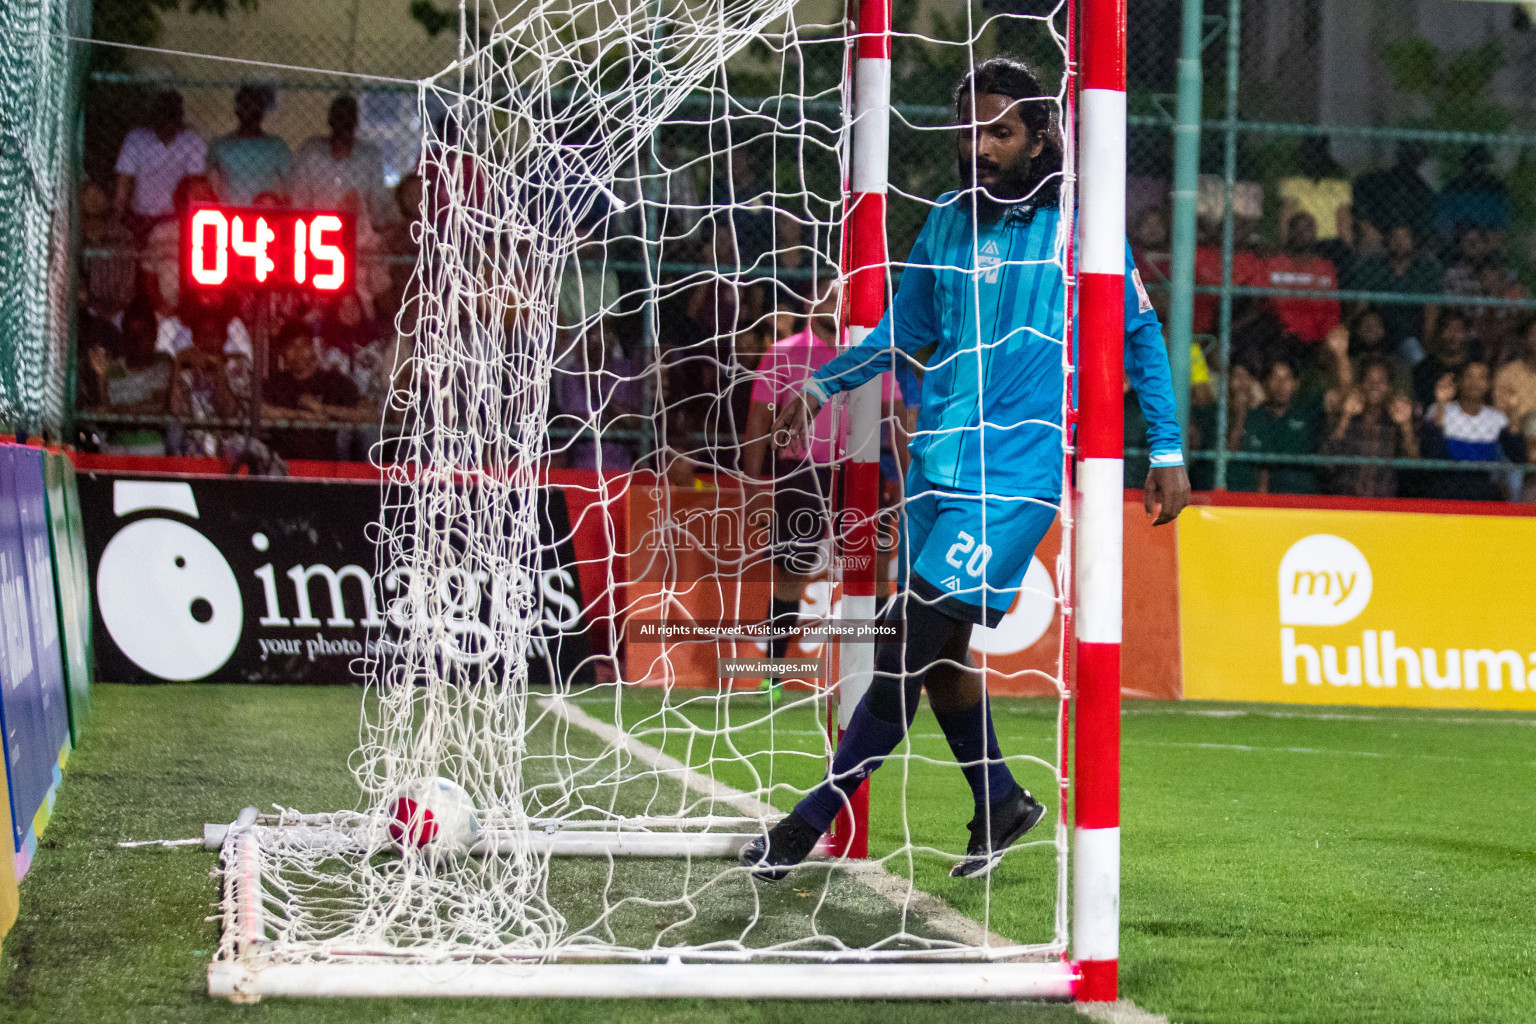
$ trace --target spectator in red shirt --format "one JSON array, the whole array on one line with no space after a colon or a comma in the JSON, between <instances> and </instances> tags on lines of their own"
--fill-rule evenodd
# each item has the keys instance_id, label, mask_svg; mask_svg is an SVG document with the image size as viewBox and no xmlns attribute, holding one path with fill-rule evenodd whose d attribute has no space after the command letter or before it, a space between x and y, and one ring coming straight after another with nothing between
<instances>
[{"instance_id":1,"label":"spectator in red shirt","mask_svg":"<svg viewBox=\"0 0 1536 1024\"><path fill-rule=\"evenodd\" d=\"M1218 287L1222 284L1222 250L1219 222L1206 232L1195 253L1195 285ZM1236 287L1262 287L1267 285L1263 272L1263 263L1255 253L1248 249L1235 248L1233 253L1232 284ZM1214 294L1197 294L1194 299L1192 320L1194 334L1215 335L1219 325L1219 296ZM1243 311L1254 307L1252 301L1234 297L1233 320L1235 327L1241 327L1245 321L1253 319L1251 313L1244 315Z\"/></svg>"},{"instance_id":2,"label":"spectator in red shirt","mask_svg":"<svg viewBox=\"0 0 1536 1024\"><path fill-rule=\"evenodd\" d=\"M1315 252L1317 236L1316 222L1310 214L1299 212L1290 217L1284 249L1263 261L1264 287L1332 293L1337 289L1337 272L1333 263ZM1314 344L1322 342L1341 319L1340 304L1336 299L1318 299L1295 297L1275 297L1270 300L1271 310L1287 332L1304 342Z\"/></svg>"}]
</instances>

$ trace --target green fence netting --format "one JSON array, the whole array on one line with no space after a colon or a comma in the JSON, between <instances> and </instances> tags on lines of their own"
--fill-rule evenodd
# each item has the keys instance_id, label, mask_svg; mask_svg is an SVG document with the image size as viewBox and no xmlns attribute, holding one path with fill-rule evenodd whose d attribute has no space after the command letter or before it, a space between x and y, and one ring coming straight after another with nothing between
<instances>
[{"instance_id":1,"label":"green fence netting","mask_svg":"<svg viewBox=\"0 0 1536 1024\"><path fill-rule=\"evenodd\" d=\"M74 198L79 165L80 107L84 45L71 40L86 36L91 18L87 0L8 0L0 6L0 430L64 436L72 406L72 330L74 266Z\"/></svg>"},{"instance_id":2,"label":"green fence netting","mask_svg":"<svg viewBox=\"0 0 1536 1024\"><path fill-rule=\"evenodd\" d=\"M1494 373L1519 362L1536 369L1536 109L1529 83L1536 43L1531 4L1319 3L1315 0L1128 0L1129 102L1127 228L1152 297L1168 325L1175 265L1194 266L1189 335L1168 340L1176 357L1195 341L1211 376L1191 389L1189 445L1206 485L1226 482L1226 464L1263 459L1232 434L1228 384L1235 375L1262 378L1276 356L1296 359L1309 387L1329 377L1316 364L1330 326L1351 328L1351 359L1385 358L1422 419L1437 383L1415 367L1482 357ZM118 156L128 130L146 123L155 93L174 88L184 101L185 125L206 141L232 130L237 89L259 86L270 105L265 128L293 148L326 129L328 103L344 91L360 101L360 134L379 149L390 190L416 166L422 126L411 82L452 63L457 51L455 5L353 0L309 8L244 0L97 4L93 39L141 47L95 46L84 94L83 208L110 205ZM65 235L56 171L69 147L36 144L45 127L67 142L69 117L46 117L11 128L28 104L5 103L5 209L23 189L33 206L3 227L5 252L23 252L19 281L8 276L3 323L8 364L0 371L0 417L47 424L68 388L62 311L49 301L61 293L69 261L47 259ZM948 122L947 98L963 48L945 44L999 14L1049 11L1039 0L981 0L971 6L923 1L895 4L890 228L892 257L904 259L930 198L953 184L953 152L931 129ZM1172 202L1181 24L1190 15L1201 20L1198 182L1194 251L1175 251ZM171 444L151 421L146 440L124 430L166 415L107 395L81 374L80 415L92 439L114 450L162 452ZM116 318L133 295L134 252L114 250L111 234L87 216L83 270L92 310ZM6 52L6 89L62 99L73 51L34 34ZM998 22L983 34L977 53L1008 52L1036 58L1051 78L1060 59L1038 25ZM81 17L78 9L25 0L0 12L7 26ZM1346 467L1352 457L1390 461L1413 453L1327 450L1320 436L1313 451L1277 455ZM1510 423L1536 447L1536 386L1504 402ZM690 159L712 142L687 124L698 112L685 107L665 142ZM773 81L754 94L750 55L730 71L735 96L772 95ZM806 81L836 80L841 52L805 61ZM1408 473L1396 493L1423 490ZM1521 491L1518 473L1499 492ZM1344 486L1323 473L1317 487Z\"/></svg>"}]
</instances>

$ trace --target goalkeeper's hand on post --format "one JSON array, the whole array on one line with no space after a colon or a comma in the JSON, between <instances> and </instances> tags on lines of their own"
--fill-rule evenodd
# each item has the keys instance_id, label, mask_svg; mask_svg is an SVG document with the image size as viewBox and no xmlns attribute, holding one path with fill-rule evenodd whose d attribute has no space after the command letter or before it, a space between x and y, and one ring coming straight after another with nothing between
<instances>
[{"instance_id":1,"label":"goalkeeper's hand on post","mask_svg":"<svg viewBox=\"0 0 1536 1024\"><path fill-rule=\"evenodd\" d=\"M771 435L771 440L775 450L784 450L797 441L808 446L810 428L823 403L810 390L804 390L788 401L773 423Z\"/></svg>"},{"instance_id":2,"label":"goalkeeper's hand on post","mask_svg":"<svg viewBox=\"0 0 1536 1024\"><path fill-rule=\"evenodd\" d=\"M1191 494L1191 486L1184 465L1155 467L1149 471L1144 488L1144 507L1148 517L1154 517L1153 526L1159 526L1174 521L1189 501Z\"/></svg>"}]
</instances>

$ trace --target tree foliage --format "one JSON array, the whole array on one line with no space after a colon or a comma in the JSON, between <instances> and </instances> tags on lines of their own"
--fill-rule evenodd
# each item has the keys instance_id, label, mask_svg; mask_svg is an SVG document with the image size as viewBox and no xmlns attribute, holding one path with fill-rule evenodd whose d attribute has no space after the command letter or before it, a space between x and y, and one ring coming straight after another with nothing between
<instances>
[{"instance_id":1,"label":"tree foliage","mask_svg":"<svg viewBox=\"0 0 1536 1024\"><path fill-rule=\"evenodd\" d=\"M430 0L412 0L408 9L411 18L423 27L430 38L436 38L442 31L457 27L458 17L456 12L439 10Z\"/></svg>"},{"instance_id":2,"label":"tree foliage","mask_svg":"<svg viewBox=\"0 0 1536 1024\"><path fill-rule=\"evenodd\" d=\"M1494 41L1447 56L1422 36L1414 35L1397 39L1386 47L1384 57L1398 91L1424 98L1430 111L1427 117L1413 119L1413 126L1440 130L1497 133L1508 131L1514 119L1508 109L1488 97L1487 92L1495 73L1506 64L1500 42Z\"/></svg>"},{"instance_id":3,"label":"tree foliage","mask_svg":"<svg viewBox=\"0 0 1536 1024\"><path fill-rule=\"evenodd\" d=\"M138 45L153 45L163 30L163 13L183 10L193 14L205 14L224 18L233 7L245 11L257 10L258 0L95 0L92 6L93 21L92 38Z\"/></svg>"}]
</instances>

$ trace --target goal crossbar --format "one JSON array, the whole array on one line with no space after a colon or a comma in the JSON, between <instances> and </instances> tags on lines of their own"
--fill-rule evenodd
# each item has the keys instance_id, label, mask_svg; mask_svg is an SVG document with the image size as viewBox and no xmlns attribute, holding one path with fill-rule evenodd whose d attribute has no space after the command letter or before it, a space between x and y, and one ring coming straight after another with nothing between
<instances>
[{"instance_id":1,"label":"goal crossbar","mask_svg":"<svg viewBox=\"0 0 1536 1024\"><path fill-rule=\"evenodd\" d=\"M614 828L588 829L566 827L544 830L536 828L525 834L486 830L468 852L475 857L525 850L541 855L562 856L669 858L735 858L749 841L762 832L655 832ZM360 830L303 824L276 828L253 826L253 831L281 832L284 842L334 850L369 851L368 836ZM204 846L219 849L230 836L230 825L205 824ZM826 857L828 844L823 842L811 856Z\"/></svg>"}]
</instances>

